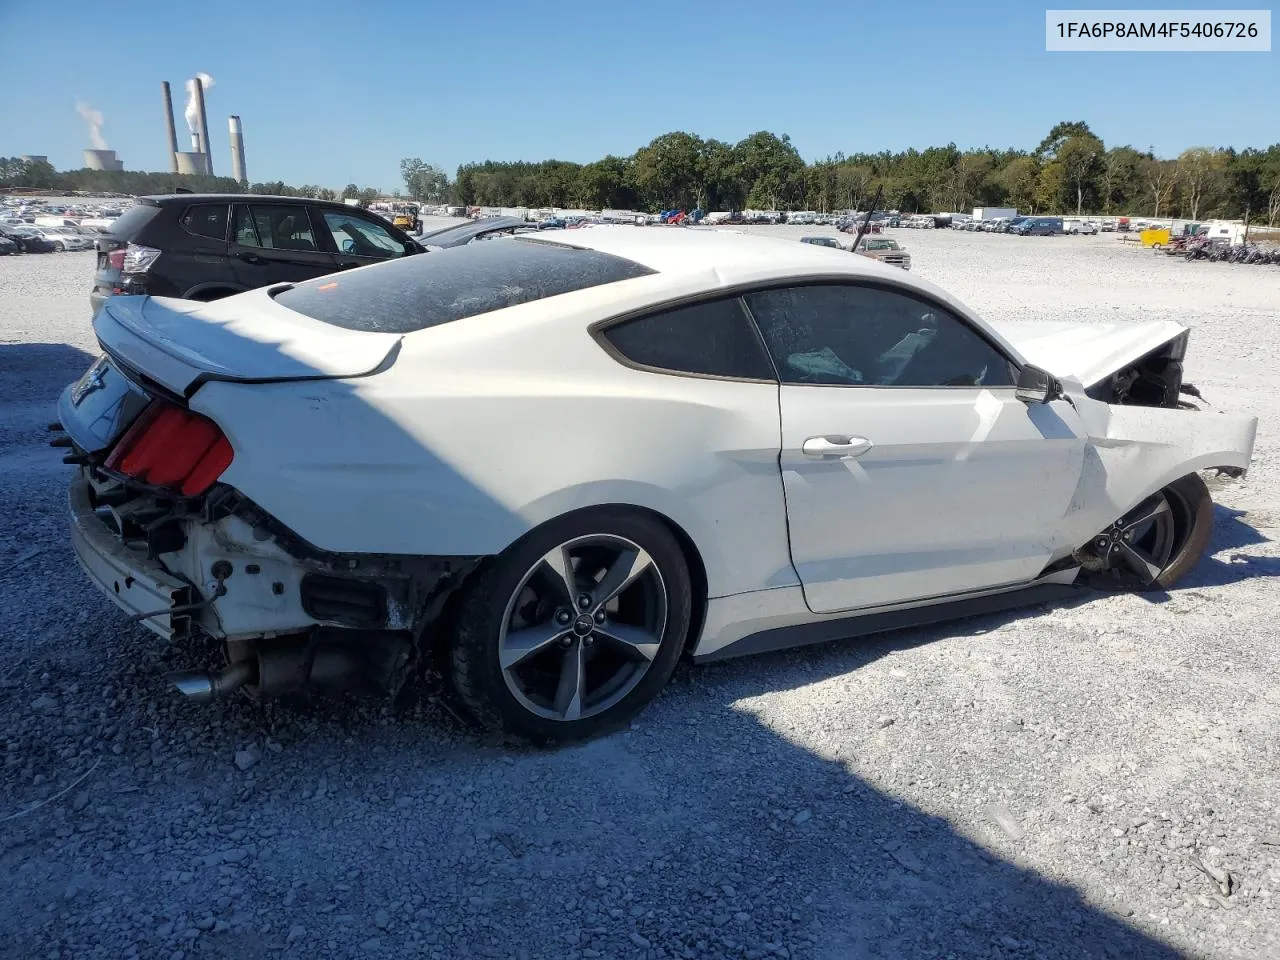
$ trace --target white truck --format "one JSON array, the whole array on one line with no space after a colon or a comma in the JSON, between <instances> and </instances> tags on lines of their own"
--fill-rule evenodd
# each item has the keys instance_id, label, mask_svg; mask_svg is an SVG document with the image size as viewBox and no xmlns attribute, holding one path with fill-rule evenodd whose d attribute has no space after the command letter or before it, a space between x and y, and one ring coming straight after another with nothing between
<instances>
[{"instance_id":1,"label":"white truck","mask_svg":"<svg viewBox=\"0 0 1280 960\"><path fill-rule=\"evenodd\" d=\"M973 209L972 217L976 220L1011 219L1017 217L1017 212L1016 208L1007 208L982 207Z\"/></svg>"}]
</instances>

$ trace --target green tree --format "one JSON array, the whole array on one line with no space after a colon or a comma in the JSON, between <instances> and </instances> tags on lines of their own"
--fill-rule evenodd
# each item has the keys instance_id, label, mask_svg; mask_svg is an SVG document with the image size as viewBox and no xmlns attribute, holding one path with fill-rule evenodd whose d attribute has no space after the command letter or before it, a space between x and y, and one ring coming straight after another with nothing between
<instances>
[{"instance_id":1,"label":"green tree","mask_svg":"<svg viewBox=\"0 0 1280 960\"><path fill-rule=\"evenodd\" d=\"M1161 160L1148 157L1143 159L1141 166L1142 176L1148 195L1152 201L1152 218L1159 218L1162 206L1166 207L1166 216L1168 203L1179 178L1179 171L1177 161Z\"/></svg>"},{"instance_id":2,"label":"green tree","mask_svg":"<svg viewBox=\"0 0 1280 960\"><path fill-rule=\"evenodd\" d=\"M1038 209L1050 211L1055 210L1060 202L1067 183L1066 174L1062 163L1052 160L1042 166L1039 171L1035 194L1035 204Z\"/></svg>"},{"instance_id":3,"label":"green tree","mask_svg":"<svg viewBox=\"0 0 1280 960\"><path fill-rule=\"evenodd\" d=\"M673 208L692 209L705 200L706 193L702 138L680 131L658 136L634 155L632 166L632 179L641 198L651 208Z\"/></svg>"},{"instance_id":4,"label":"green tree","mask_svg":"<svg viewBox=\"0 0 1280 960\"><path fill-rule=\"evenodd\" d=\"M1191 220L1197 220L1202 212L1207 212L1217 201L1224 184L1225 163L1221 151L1205 147L1193 147L1184 151L1178 158L1179 167L1182 172L1181 182L1185 189L1186 200L1190 205L1189 216Z\"/></svg>"},{"instance_id":5,"label":"green tree","mask_svg":"<svg viewBox=\"0 0 1280 960\"><path fill-rule=\"evenodd\" d=\"M447 174L440 168L415 157L402 159L400 163L401 174L405 183L407 195L412 199L424 202L435 203L443 202L448 193L449 183Z\"/></svg>"},{"instance_id":6,"label":"green tree","mask_svg":"<svg viewBox=\"0 0 1280 960\"><path fill-rule=\"evenodd\" d=\"M784 209L794 192L803 175L804 163L787 135L778 136L766 131L759 131L745 138L736 145L734 149L739 158L745 179L750 185L746 201L748 206L755 208Z\"/></svg>"},{"instance_id":7,"label":"green tree","mask_svg":"<svg viewBox=\"0 0 1280 960\"><path fill-rule=\"evenodd\" d=\"M355 183L350 183L341 191L341 198L345 200L348 199L357 199L360 193L360 189Z\"/></svg>"},{"instance_id":8,"label":"green tree","mask_svg":"<svg viewBox=\"0 0 1280 960\"><path fill-rule=\"evenodd\" d=\"M1060 143L1053 161L1061 165L1064 186L1074 195L1075 207L1077 217L1082 213L1086 194L1093 195L1096 191L1096 179L1102 170L1103 143L1091 134L1081 135L1071 135Z\"/></svg>"},{"instance_id":9,"label":"green tree","mask_svg":"<svg viewBox=\"0 0 1280 960\"><path fill-rule=\"evenodd\" d=\"M1138 181L1140 163L1142 156L1139 152L1128 146L1121 146L1105 151L1100 162L1099 186L1102 213L1110 213L1114 203L1119 203L1121 209L1125 209L1129 200L1140 192L1141 187Z\"/></svg>"},{"instance_id":10,"label":"green tree","mask_svg":"<svg viewBox=\"0 0 1280 960\"><path fill-rule=\"evenodd\" d=\"M635 204L630 184L630 161L620 157L609 155L602 159L585 165L579 171L576 190L577 203L589 209L629 208Z\"/></svg>"},{"instance_id":11,"label":"green tree","mask_svg":"<svg viewBox=\"0 0 1280 960\"><path fill-rule=\"evenodd\" d=\"M1072 137L1082 137L1098 139L1092 132L1087 124L1082 121L1063 121L1056 124L1038 146L1034 152L1035 156L1042 161L1055 157L1065 142Z\"/></svg>"}]
</instances>

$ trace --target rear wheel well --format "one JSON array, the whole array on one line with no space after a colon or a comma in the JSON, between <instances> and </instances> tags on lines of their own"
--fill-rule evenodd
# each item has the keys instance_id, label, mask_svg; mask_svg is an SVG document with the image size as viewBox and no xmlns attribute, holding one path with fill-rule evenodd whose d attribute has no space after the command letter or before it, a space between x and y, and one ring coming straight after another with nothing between
<instances>
[{"instance_id":1,"label":"rear wheel well","mask_svg":"<svg viewBox=\"0 0 1280 960\"><path fill-rule=\"evenodd\" d=\"M649 516L666 526L676 540L688 566L692 599L692 607L689 631L685 645L685 653L691 652L699 637L705 620L708 603L708 582L704 562L691 536L678 524L658 511L629 504L599 504L573 511L545 521L539 527L564 517L601 508L626 510ZM427 626L429 634L423 646L423 653L442 658L439 662L447 660L447 650L460 600L469 574L454 587L434 623ZM480 565L488 564L493 557L486 557Z\"/></svg>"}]
</instances>

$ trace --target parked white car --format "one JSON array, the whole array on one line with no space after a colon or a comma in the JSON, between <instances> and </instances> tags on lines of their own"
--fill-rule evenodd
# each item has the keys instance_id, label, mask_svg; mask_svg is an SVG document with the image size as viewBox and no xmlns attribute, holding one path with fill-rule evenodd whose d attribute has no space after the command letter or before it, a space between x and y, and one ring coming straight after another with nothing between
<instances>
[{"instance_id":1,"label":"parked white car","mask_svg":"<svg viewBox=\"0 0 1280 960\"><path fill-rule=\"evenodd\" d=\"M1098 233L1098 226L1096 222L1089 220L1084 220L1076 218L1065 218L1063 221L1063 233L1070 235L1094 235Z\"/></svg>"},{"instance_id":2,"label":"parked white car","mask_svg":"<svg viewBox=\"0 0 1280 960\"><path fill-rule=\"evenodd\" d=\"M105 596L164 638L210 637L223 646L227 667L174 678L181 690L202 699L243 687L259 695L352 678L396 690L418 657L437 652L458 695L480 722L538 740L579 739L625 723L660 691L683 654L701 662L1063 598L1083 582L1163 589L1191 569L1205 548L1214 522L1209 492L1196 471L1217 467L1238 476L1250 463L1256 419L1178 409L1187 330L1175 323L992 324L909 272L802 243L722 232L594 228L492 240L202 303L151 297L110 297L93 322L104 355L60 397L59 416L77 473L70 486L71 539L82 567Z\"/></svg>"},{"instance_id":3,"label":"parked white car","mask_svg":"<svg viewBox=\"0 0 1280 960\"><path fill-rule=\"evenodd\" d=\"M95 243L93 239L70 228L38 228L36 232L43 236L53 244L56 251L80 251L94 249Z\"/></svg>"}]
</instances>

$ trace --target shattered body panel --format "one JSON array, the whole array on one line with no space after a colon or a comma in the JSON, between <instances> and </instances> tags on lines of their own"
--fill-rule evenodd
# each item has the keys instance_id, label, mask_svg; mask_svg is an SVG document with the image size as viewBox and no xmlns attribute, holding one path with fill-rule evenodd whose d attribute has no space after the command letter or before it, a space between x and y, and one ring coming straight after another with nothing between
<instances>
[{"instance_id":1,"label":"shattered body panel","mask_svg":"<svg viewBox=\"0 0 1280 960\"><path fill-rule=\"evenodd\" d=\"M1089 436L1079 484L1068 515L1067 534L1074 542L1082 543L1155 492L1187 474L1216 468L1244 472L1249 467L1258 421L1252 417L1165 408L1101 403L1085 395L1082 389L1066 388Z\"/></svg>"}]
</instances>

